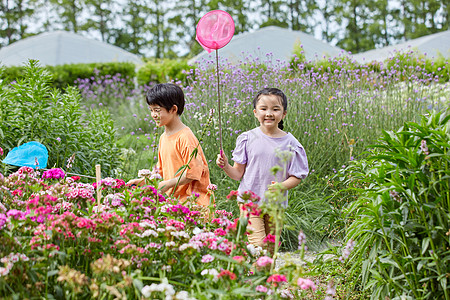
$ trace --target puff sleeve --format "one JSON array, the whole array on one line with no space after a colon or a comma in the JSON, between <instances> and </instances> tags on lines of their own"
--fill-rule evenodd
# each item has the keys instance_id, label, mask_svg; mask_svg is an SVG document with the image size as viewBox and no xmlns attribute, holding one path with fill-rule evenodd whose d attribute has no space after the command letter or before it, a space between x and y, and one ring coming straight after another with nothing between
<instances>
[{"instance_id":1,"label":"puff sleeve","mask_svg":"<svg viewBox=\"0 0 450 300\"><path fill-rule=\"evenodd\" d=\"M247 148L248 136L248 132L245 132L238 136L238 137L236 141L236 146L232 154L232 160L240 164L246 164L248 159L247 156Z\"/></svg>"},{"instance_id":2,"label":"puff sleeve","mask_svg":"<svg viewBox=\"0 0 450 300\"><path fill-rule=\"evenodd\" d=\"M309 171L308 162L307 158L306 153L302 145L298 142L296 144L292 146L293 154L293 156L288 168L288 172L287 172L289 176L293 176L298 178L303 179L308 175Z\"/></svg>"}]
</instances>

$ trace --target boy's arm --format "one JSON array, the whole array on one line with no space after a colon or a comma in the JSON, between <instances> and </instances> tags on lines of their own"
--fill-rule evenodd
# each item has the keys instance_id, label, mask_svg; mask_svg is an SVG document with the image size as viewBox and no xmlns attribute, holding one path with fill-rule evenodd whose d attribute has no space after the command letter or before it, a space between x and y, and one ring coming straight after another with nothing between
<instances>
[{"instance_id":1,"label":"boy's arm","mask_svg":"<svg viewBox=\"0 0 450 300\"><path fill-rule=\"evenodd\" d=\"M162 181L159 183L158 188L161 192L161 193L165 193L168 189L174 188L177 184L178 181L178 186L184 185L189 183L193 181L193 179L191 179L187 178L185 173L183 173L180 179L180 176L178 176L174 178L168 180Z\"/></svg>"}]
</instances>

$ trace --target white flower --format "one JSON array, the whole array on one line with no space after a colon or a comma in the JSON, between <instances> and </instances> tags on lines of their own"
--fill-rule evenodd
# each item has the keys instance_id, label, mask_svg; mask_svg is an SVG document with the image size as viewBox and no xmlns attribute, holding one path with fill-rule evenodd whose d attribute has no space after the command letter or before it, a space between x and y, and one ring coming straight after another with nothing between
<instances>
[{"instance_id":1,"label":"white flower","mask_svg":"<svg viewBox=\"0 0 450 300\"><path fill-rule=\"evenodd\" d=\"M173 247L177 244L176 243L172 241L170 242L166 242L165 245L167 247Z\"/></svg>"},{"instance_id":2,"label":"white flower","mask_svg":"<svg viewBox=\"0 0 450 300\"><path fill-rule=\"evenodd\" d=\"M197 227L196 226L193 230L193 234L196 235L203 232L203 230Z\"/></svg>"},{"instance_id":3,"label":"white flower","mask_svg":"<svg viewBox=\"0 0 450 300\"><path fill-rule=\"evenodd\" d=\"M152 290L150 286L147 285L143 287L141 291L142 295L146 298L150 298L150 297L152 294Z\"/></svg>"},{"instance_id":4,"label":"white flower","mask_svg":"<svg viewBox=\"0 0 450 300\"><path fill-rule=\"evenodd\" d=\"M138 171L138 177L143 177L151 175L153 173L148 169L142 169Z\"/></svg>"},{"instance_id":5,"label":"white flower","mask_svg":"<svg viewBox=\"0 0 450 300\"><path fill-rule=\"evenodd\" d=\"M141 234L137 234L135 235L142 238L143 237L147 237L153 235L151 236L158 237L158 233L155 231L151 229L149 229L145 231Z\"/></svg>"},{"instance_id":6,"label":"white flower","mask_svg":"<svg viewBox=\"0 0 450 300\"><path fill-rule=\"evenodd\" d=\"M150 177L150 180L156 179L159 180L157 179L162 179L162 176L158 173L154 173L156 174L152 174Z\"/></svg>"}]
</instances>

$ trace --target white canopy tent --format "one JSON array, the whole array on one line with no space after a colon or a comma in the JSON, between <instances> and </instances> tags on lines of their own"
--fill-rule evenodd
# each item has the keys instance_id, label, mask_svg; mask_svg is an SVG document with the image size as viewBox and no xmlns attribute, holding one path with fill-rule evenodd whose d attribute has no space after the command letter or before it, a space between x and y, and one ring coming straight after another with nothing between
<instances>
[{"instance_id":1,"label":"white canopy tent","mask_svg":"<svg viewBox=\"0 0 450 300\"><path fill-rule=\"evenodd\" d=\"M360 63L368 63L372 61L378 61L380 62L393 57L399 52L403 53L411 51L417 51L422 54L426 54L427 57L431 58L435 58L441 55L446 58L450 58L450 30L442 32L425 36L398 44L385 47L378 49L371 50L353 55L353 58Z\"/></svg>"},{"instance_id":2,"label":"white canopy tent","mask_svg":"<svg viewBox=\"0 0 450 300\"><path fill-rule=\"evenodd\" d=\"M299 31L295 31L274 26L269 26L260 29L253 32L240 34L233 37L229 44L218 50L221 59L225 59L231 63L237 63L240 61L244 61L246 57L250 56L254 59L258 58L261 61L265 61L270 60L274 62L278 61L290 61L293 55L294 47L297 44L302 44L306 60L310 60L321 59L325 56L334 57L341 54L345 51L315 38L308 34ZM210 61L215 59L215 55L214 51L210 53L204 51L190 60L189 64L198 63L205 61Z\"/></svg>"},{"instance_id":3,"label":"white canopy tent","mask_svg":"<svg viewBox=\"0 0 450 300\"><path fill-rule=\"evenodd\" d=\"M131 62L138 65L142 64L142 60L136 55L128 52L118 47L96 40L87 38L77 34L65 31L57 31L53 32L44 33L21 40L0 49L0 65L11 66L19 66L24 64L30 59L38 59L41 65L50 65L52 66L65 64L84 63L121 62Z\"/></svg>"}]
</instances>

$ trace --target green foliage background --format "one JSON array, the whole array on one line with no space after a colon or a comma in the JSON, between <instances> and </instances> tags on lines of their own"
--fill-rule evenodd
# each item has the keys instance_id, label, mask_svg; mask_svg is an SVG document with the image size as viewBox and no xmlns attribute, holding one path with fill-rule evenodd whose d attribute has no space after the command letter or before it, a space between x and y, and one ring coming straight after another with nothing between
<instances>
[{"instance_id":1,"label":"green foliage background","mask_svg":"<svg viewBox=\"0 0 450 300\"><path fill-rule=\"evenodd\" d=\"M95 174L95 164L101 164L104 176L111 175L116 165L119 151L116 145L114 124L107 110L94 110L87 112L83 111L80 106L81 98L76 88L70 87L64 92L51 87L51 75L35 61L30 61L25 68L24 78L12 84L8 84L4 81L0 81L0 145L7 153L13 148L30 141L37 141L46 146L49 152L48 167L64 167L68 158L75 154L76 159L71 171L91 176Z\"/></svg>"}]
</instances>

